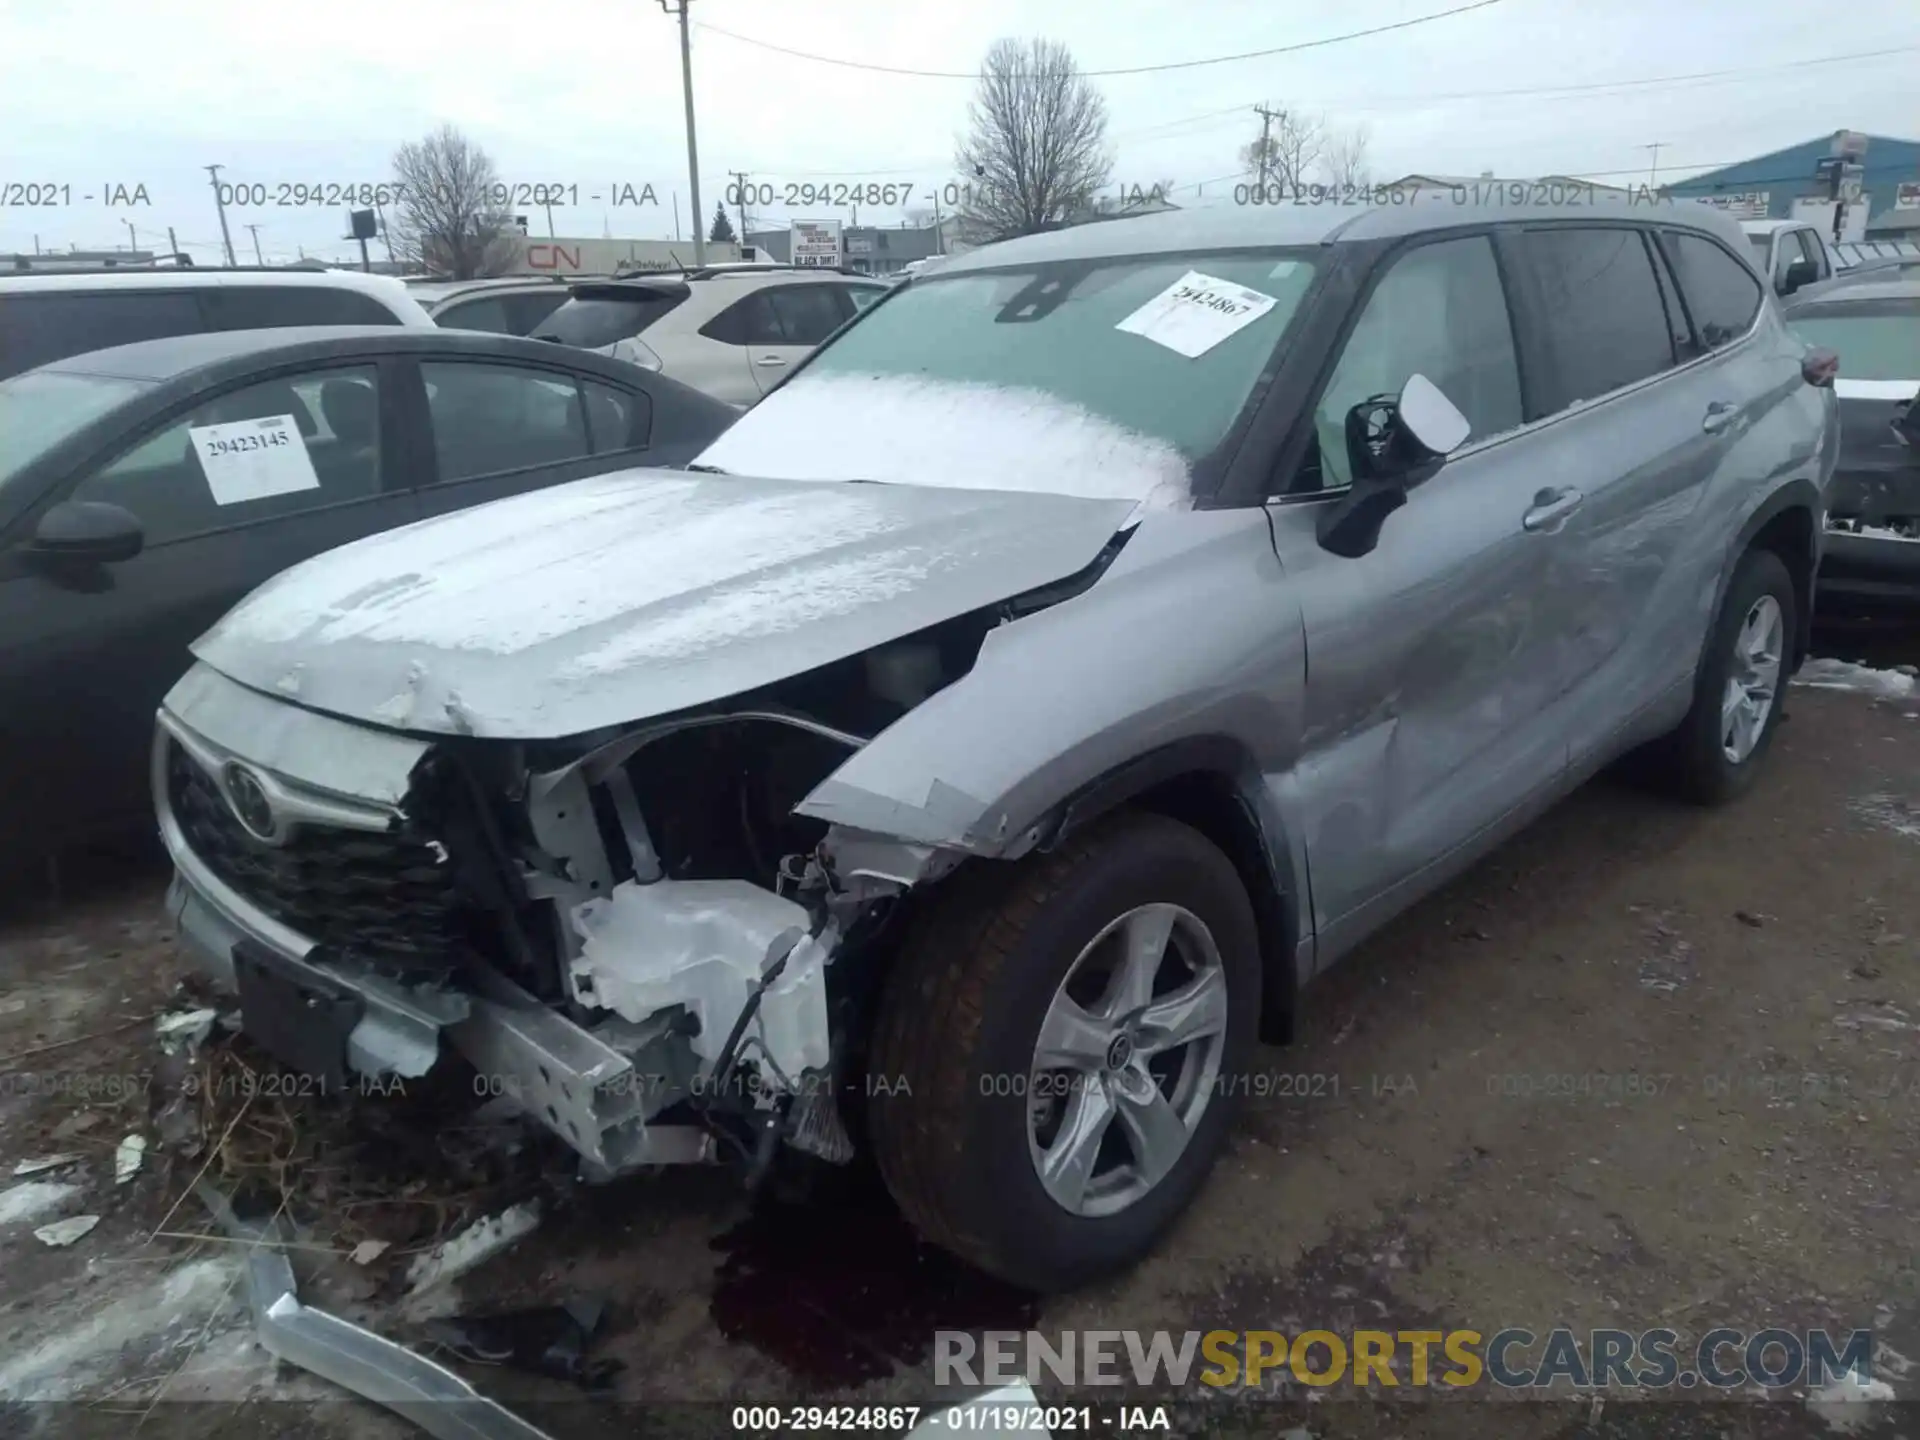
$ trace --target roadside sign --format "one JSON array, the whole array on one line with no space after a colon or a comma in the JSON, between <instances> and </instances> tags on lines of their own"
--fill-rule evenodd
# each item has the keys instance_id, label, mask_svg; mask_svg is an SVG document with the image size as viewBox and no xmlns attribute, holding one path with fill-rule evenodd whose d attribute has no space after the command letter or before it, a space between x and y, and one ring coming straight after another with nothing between
<instances>
[{"instance_id":1,"label":"roadside sign","mask_svg":"<svg viewBox=\"0 0 1920 1440\"><path fill-rule=\"evenodd\" d=\"M797 267L838 268L842 263L842 224L836 219L823 221L793 221L790 228L790 262Z\"/></svg>"},{"instance_id":2,"label":"roadside sign","mask_svg":"<svg viewBox=\"0 0 1920 1440\"><path fill-rule=\"evenodd\" d=\"M1920 182L1901 182L1896 188L1893 208L1897 210L1920 208Z\"/></svg>"},{"instance_id":3,"label":"roadside sign","mask_svg":"<svg viewBox=\"0 0 1920 1440\"><path fill-rule=\"evenodd\" d=\"M1724 210L1737 218L1766 218L1769 212L1770 192L1760 191L1720 194L1699 197L1702 202Z\"/></svg>"}]
</instances>

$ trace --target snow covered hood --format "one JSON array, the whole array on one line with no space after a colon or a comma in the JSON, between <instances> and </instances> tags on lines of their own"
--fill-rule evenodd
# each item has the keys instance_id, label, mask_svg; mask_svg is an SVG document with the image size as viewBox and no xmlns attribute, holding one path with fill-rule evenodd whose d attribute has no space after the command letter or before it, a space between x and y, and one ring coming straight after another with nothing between
<instances>
[{"instance_id":1,"label":"snow covered hood","mask_svg":"<svg viewBox=\"0 0 1920 1440\"><path fill-rule=\"evenodd\" d=\"M495 502L364 539L296 566L258 589L194 644L195 656L238 682L344 717L409 731L531 739L556 738L704 704L790 676L1075 573L1090 563L1134 508L1131 501L880 484L832 484L634 469Z\"/></svg>"}]
</instances>

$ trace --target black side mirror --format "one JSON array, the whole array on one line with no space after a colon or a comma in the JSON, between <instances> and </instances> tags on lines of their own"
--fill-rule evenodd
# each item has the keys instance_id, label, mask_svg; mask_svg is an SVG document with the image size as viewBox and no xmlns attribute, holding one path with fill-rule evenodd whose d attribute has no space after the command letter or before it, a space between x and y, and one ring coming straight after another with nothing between
<instances>
[{"instance_id":1,"label":"black side mirror","mask_svg":"<svg viewBox=\"0 0 1920 1440\"><path fill-rule=\"evenodd\" d=\"M1330 553L1356 559L1377 547L1380 529L1389 515L1406 503L1408 490L1430 478L1471 433L1470 423L1437 386L1418 373L1410 377L1398 396L1376 395L1350 408L1344 422L1353 485L1346 496L1322 513L1316 528L1317 542Z\"/></svg>"},{"instance_id":2,"label":"black side mirror","mask_svg":"<svg viewBox=\"0 0 1920 1440\"><path fill-rule=\"evenodd\" d=\"M122 507L105 502L65 501L52 506L42 515L26 548L33 554L50 560L107 563L129 560L140 553L144 543L144 530L138 518Z\"/></svg>"},{"instance_id":3,"label":"black side mirror","mask_svg":"<svg viewBox=\"0 0 1920 1440\"><path fill-rule=\"evenodd\" d=\"M1782 283L1782 294L1790 294L1807 285L1814 283L1818 278L1818 268L1811 259L1801 258L1790 262Z\"/></svg>"}]
</instances>

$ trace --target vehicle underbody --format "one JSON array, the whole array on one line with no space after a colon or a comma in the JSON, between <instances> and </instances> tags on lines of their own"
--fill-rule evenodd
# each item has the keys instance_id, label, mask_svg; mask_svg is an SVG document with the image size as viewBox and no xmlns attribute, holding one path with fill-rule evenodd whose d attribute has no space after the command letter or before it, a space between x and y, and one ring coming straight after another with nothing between
<instances>
[{"instance_id":1,"label":"vehicle underbody","mask_svg":"<svg viewBox=\"0 0 1920 1440\"><path fill-rule=\"evenodd\" d=\"M450 1048L474 1067L476 1099L504 1096L574 1149L597 1178L663 1162L735 1161L757 1180L784 1143L833 1163L852 1159L872 1003L910 892L955 868L964 855L795 815L795 804L892 721L968 671L989 628L1060 597L1057 588L967 615L720 704L558 742L398 736L284 705L200 666L169 696L154 747L154 787L163 833L179 870L169 901L188 944L218 983L239 993L248 1031L281 1059L338 1083L426 1074ZM263 726L281 738L262 749Z\"/></svg>"}]
</instances>

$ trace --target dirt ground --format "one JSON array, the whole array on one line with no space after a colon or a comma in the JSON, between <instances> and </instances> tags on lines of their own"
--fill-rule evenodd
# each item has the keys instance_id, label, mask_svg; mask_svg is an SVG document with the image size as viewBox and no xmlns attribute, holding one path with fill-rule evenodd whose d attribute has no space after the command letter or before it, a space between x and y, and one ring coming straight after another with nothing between
<instances>
[{"instance_id":1,"label":"dirt ground","mask_svg":"<svg viewBox=\"0 0 1920 1440\"><path fill-rule=\"evenodd\" d=\"M380 1263L358 1268L339 1253L357 1230L323 1226L299 1262L335 1307L413 1337L423 1314L605 1296L612 1308L595 1355L620 1363L610 1392L595 1396L501 1368L468 1372L557 1435L733 1432L728 1405L749 1400L928 1402L935 1328L1078 1329L1624 1328L1873 1328L1876 1377L1920 1400L1920 1283L1915 1247L1920 1156L1920 705L1795 687L1768 767L1749 797L1716 812L1680 808L1609 779L1591 785L1313 986L1303 1040L1260 1056L1260 1078L1210 1184L1158 1253L1123 1281L1039 1305L921 1249L858 1183L808 1205L744 1208L722 1175L683 1172L543 1195L549 1217L529 1238L406 1313L393 1304L398 1263L435 1233L419 1226ZM410 1435L410 1427L266 1358L247 1331L241 1247L221 1238L187 1188L199 1166L154 1144L137 1175L116 1185L113 1156L124 1135L152 1132L162 1088L150 1019L170 1006L178 969L151 863L73 877L59 910L14 917L0 932L0 1434ZM1834 1434L1800 1403L1547 1405L1471 1398L1426 1406L1343 1387L1186 1407L1178 1427L1319 1437ZM1845 634L1827 643L1844 658L1915 660L1916 641ZM40 1244L35 1225L95 1213L99 1225L66 1249ZM1900 1403L1857 1434L1920 1434L1920 1414ZM43 1175L9 1178L17 1161L67 1151L79 1159ZM283 1177L292 1189L323 1183L323 1151Z\"/></svg>"}]
</instances>

